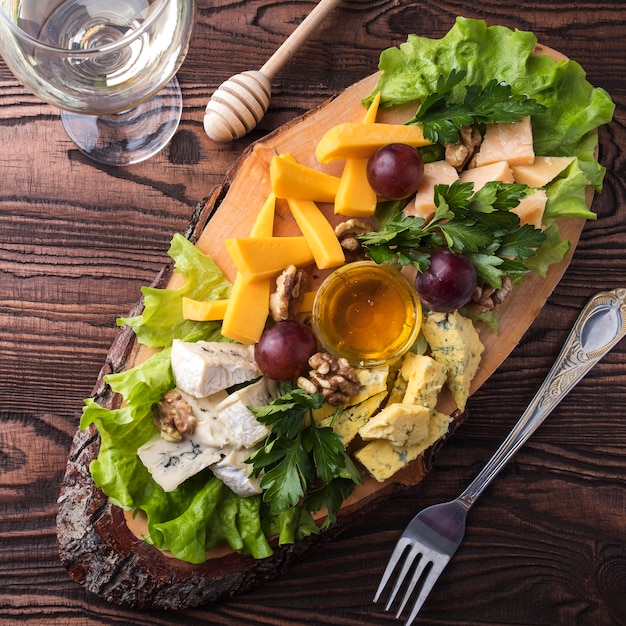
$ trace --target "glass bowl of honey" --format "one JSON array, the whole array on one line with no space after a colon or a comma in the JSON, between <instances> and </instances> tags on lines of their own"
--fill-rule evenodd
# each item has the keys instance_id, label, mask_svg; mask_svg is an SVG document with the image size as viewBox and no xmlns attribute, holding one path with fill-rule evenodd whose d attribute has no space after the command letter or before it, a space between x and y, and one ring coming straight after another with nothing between
<instances>
[{"instance_id":1,"label":"glass bowl of honey","mask_svg":"<svg viewBox=\"0 0 626 626\"><path fill-rule=\"evenodd\" d=\"M410 349L417 337L421 326L422 310L415 288L399 270L387 264L378 264L372 261L359 261L344 265L330 274L320 286L315 297L312 314L312 326L322 346L336 357L344 357L355 367L375 367L397 359Z\"/></svg>"}]
</instances>

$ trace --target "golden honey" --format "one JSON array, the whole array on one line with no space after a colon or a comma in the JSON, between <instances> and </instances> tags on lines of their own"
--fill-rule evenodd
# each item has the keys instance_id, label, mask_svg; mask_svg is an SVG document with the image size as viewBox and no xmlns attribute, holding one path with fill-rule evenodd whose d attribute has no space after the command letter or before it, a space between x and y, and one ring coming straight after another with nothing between
<instances>
[{"instance_id":1,"label":"golden honey","mask_svg":"<svg viewBox=\"0 0 626 626\"><path fill-rule=\"evenodd\" d=\"M384 264L379 265L369 260L347 264L338 269L329 276L320 287L314 300L312 320L313 327L324 348L337 357L345 357L355 366L376 366L397 358L409 349L416 339L421 323L421 308L415 289L397 269Z\"/></svg>"}]
</instances>

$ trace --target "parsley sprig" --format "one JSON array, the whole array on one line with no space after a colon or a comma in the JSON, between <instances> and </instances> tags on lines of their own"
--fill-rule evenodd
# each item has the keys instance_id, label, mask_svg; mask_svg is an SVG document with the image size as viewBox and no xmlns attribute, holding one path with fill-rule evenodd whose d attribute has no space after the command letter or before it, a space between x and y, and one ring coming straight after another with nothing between
<instances>
[{"instance_id":1,"label":"parsley sprig","mask_svg":"<svg viewBox=\"0 0 626 626\"><path fill-rule=\"evenodd\" d=\"M446 77L440 75L435 91L424 98L416 114L407 124L419 124L423 126L424 137L434 143L456 143L459 139L458 130L464 126L476 126L483 134L486 124L497 122L517 122L521 117L538 114L545 111L545 107L533 99L521 94L514 94L510 85L493 79L485 85L465 85L465 95L461 99L458 95L460 90L456 89L466 77L466 70L454 70Z\"/></svg>"},{"instance_id":2,"label":"parsley sprig","mask_svg":"<svg viewBox=\"0 0 626 626\"><path fill-rule=\"evenodd\" d=\"M261 486L264 490L263 498L274 512L280 512L296 505L303 499L304 505L311 512L327 507L328 515L325 526L335 523L337 513L343 501L351 492L355 485L361 482L360 474L346 452L341 437L334 432L332 426L322 427L316 424L312 412L322 406L322 394L309 394L297 388L284 394L266 406L251 409L257 419L268 427L269 433L262 447L251 456L248 462L253 463L253 475L261 475Z\"/></svg>"},{"instance_id":3,"label":"parsley sprig","mask_svg":"<svg viewBox=\"0 0 626 626\"><path fill-rule=\"evenodd\" d=\"M502 286L502 278L505 273L512 278L524 275L531 271L523 261L535 255L535 251L546 239L545 233L529 224L520 225L519 217L511 211L528 192L527 186L514 183L490 182L474 193L473 184L456 181L450 185L436 185L435 190L436 213L428 223L422 218L399 213L392 218L378 231L357 235L370 259L378 263L389 262L402 266L413 265L421 272L429 267L431 253L442 248L466 255L475 266L479 281L498 289Z\"/></svg>"}]
</instances>

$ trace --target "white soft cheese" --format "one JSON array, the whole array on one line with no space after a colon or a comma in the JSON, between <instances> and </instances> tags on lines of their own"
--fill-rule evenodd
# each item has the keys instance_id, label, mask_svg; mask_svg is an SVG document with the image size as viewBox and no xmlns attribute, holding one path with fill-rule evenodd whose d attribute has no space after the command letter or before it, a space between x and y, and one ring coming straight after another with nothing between
<instances>
[{"instance_id":1,"label":"white soft cheese","mask_svg":"<svg viewBox=\"0 0 626 626\"><path fill-rule=\"evenodd\" d=\"M230 430L232 443L239 447L249 449L266 437L268 431L266 426L257 421L255 416L247 407L260 407L268 404L277 397L277 387L274 382L266 378L262 379L231 394L222 402L217 407L219 418Z\"/></svg>"},{"instance_id":2,"label":"white soft cheese","mask_svg":"<svg viewBox=\"0 0 626 626\"><path fill-rule=\"evenodd\" d=\"M256 495L262 493L260 485L260 478L252 475L252 465L245 462L251 456L251 451L246 449L230 450L220 461L211 466L211 470L215 476L221 480L226 486L239 495L246 497Z\"/></svg>"},{"instance_id":3,"label":"white soft cheese","mask_svg":"<svg viewBox=\"0 0 626 626\"><path fill-rule=\"evenodd\" d=\"M191 395L199 398L209 396L214 393L259 377L261 373L254 359L254 345L243 345L220 342L185 342L175 339L172 344L171 353L171 362L173 375L178 388Z\"/></svg>"},{"instance_id":4,"label":"white soft cheese","mask_svg":"<svg viewBox=\"0 0 626 626\"><path fill-rule=\"evenodd\" d=\"M197 420L197 425L193 435L195 440L203 446L214 447L220 448L232 444L232 433L229 427L219 415L219 405L229 397L227 392L223 390L204 398L197 398L178 389L181 396L192 408L192 411Z\"/></svg>"},{"instance_id":5,"label":"white soft cheese","mask_svg":"<svg viewBox=\"0 0 626 626\"><path fill-rule=\"evenodd\" d=\"M220 447L211 447L200 444L194 435L184 436L181 442L167 442L157 434L138 449L138 456L153 478L166 492L172 491L188 478L219 461L223 457Z\"/></svg>"},{"instance_id":6,"label":"white soft cheese","mask_svg":"<svg viewBox=\"0 0 626 626\"><path fill-rule=\"evenodd\" d=\"M166 492L174 489L188 478L208 467L234 491L241 495L248 495L258 487L241 471L249 469L242 461L251 455L253 447L266 437L268 429L258 421L248 407L265 406L278 395L277 384L266 378L261 379L229 395L223 390L204 398L196 398L179 389L181 395L191 407L198 421L193 435L184 435L181 442L169 442L156 435L137 450L139 457L154 479Z\"/></svg>"}]
</instances>

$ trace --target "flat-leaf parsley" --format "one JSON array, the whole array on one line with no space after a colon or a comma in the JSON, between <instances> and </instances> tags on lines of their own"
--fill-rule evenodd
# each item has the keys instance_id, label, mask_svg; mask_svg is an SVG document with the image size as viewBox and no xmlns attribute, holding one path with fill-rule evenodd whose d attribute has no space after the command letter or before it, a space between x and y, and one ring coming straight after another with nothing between
<instances>
[{"instance_id":1,"label":"flat-leaf parsley","mask_svg":"<svg viewBox=\"0 0 626 626\"><path fill-rule=\"evenodd\" d=\"M483 133L487 124L498 122L510 123L519 121L521 117L542 113L546 108L536 101L523 95L513 93L510 85L495 79L491 80L484 86L471 84L465 86L465 94L463 98L459 98L457 86L465 79L466 71L453 69L447 77L439 76L436 91L424 98L414 117L407 124L422 124L425 138L437 144L456 143L459 139L458 131L464 126L475 126Z\"/></svg>"},{"instance_id":2,"label":"flat-leaf parsley","mask_svg":"<svg viewBox=\"0 0 626 626\"><path fill-rule=\"evenodd\" d=\"M391 262L402 266L413 265L421 272L430 266L430 254L438 249L445 248L468 257L475 266L479 281L498 289L502 286L502 278L505 273L512 278L529 273L530 269L523 261L535 255L535 251L546 239L545 233L529 224L521 225L518 216L511 211L528 192L528 186L496 181L490 182L474 193L473 184L456 181L450 185L436 185L435 190L436 212L428 223L422 218L399 213L387 222L381 230L357 235L370 259L378 263Z\"/></svg>"},{"instance_id":3,"label":"flat-leaf parsley","mask_svg":"<svg viewBox=\"0 0 626 626\"><path fill-rule=\"evenodd\" d=\"M266 406L251 409L258 421L266 425L270 431L263 445L247 461L253 464L253 475L261 475L261 486L264 490L263 499L268 502L272 511L279 512L296 505L302 500L306 509L312 512L327 506L328 516L325 526L335 522L337 513L343 501L361 480L359 473L345 450L341 437L336 434L331 426L318 426L313 417L313 410L321 408L323 401L322 394L309 394L297 388L284 394Z\"/></svg>"}]
</instances>

